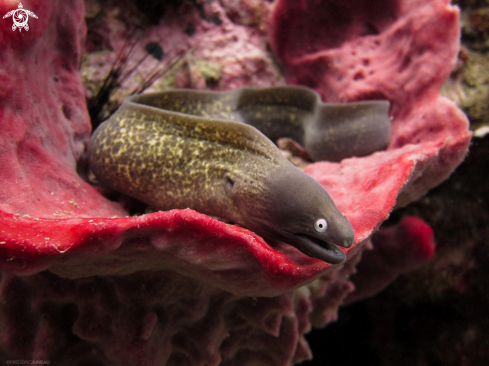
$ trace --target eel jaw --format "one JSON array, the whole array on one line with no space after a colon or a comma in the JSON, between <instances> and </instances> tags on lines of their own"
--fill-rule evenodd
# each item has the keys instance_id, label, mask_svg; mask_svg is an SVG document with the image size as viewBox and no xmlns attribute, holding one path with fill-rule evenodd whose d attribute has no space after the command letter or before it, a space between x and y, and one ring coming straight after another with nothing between
<instances>
[{"instance_id":1,"label":"eel jaw","mask_svg":"<svg viewBox=\"0 0 489 366\"><path fill-rule=\"evenodd\" d=\"M346 258L345 254L338 246L334 244L329 242L321 241L315 238L301 234L294 234L293 237L294 238L293 243L289 243L307 255L321 260L328 263L333 264L339 264L343 262ZM345 242L343 246L346 248L350 247L353 243Z\"/></svg>"}]
</instances>

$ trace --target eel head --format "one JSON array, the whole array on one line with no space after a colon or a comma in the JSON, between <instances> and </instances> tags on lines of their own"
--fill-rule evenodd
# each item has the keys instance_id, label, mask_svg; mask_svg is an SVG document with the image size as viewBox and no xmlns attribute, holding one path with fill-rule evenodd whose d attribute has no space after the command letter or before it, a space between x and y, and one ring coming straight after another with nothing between
<instances>
[{"instance_id":1,"label":"eel head","mask_svg":"<svg viewBox=\"0 0 489 366\"><path fill-rule=\"evenodd\" d=\"M242 215L245 226L266 239L279 240L288 243L310 256L332 264L338 264L345 260L345 254L338 246L349 248L354 244L354 232L349 222L339 211L325 189L315 180L294 166L291 165L269 175L265 190L262 194L261 200L256 200L253 207L249 206L244 202L240 202L239 194L234 200ZM261 202L257 206L256 202Z\"/></svg>"}]
</instances>

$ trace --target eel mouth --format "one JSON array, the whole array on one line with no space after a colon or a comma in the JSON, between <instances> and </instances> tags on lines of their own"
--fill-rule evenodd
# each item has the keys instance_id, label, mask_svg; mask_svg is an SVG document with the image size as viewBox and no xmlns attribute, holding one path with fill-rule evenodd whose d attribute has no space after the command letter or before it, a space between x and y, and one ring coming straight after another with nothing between
<instances>
[{"instance_id":1,"label":"eel mouth","mask_svg":"<svg viewBox=\"0 0 489 366\"><path fill-rule=\"evenodd\" d=\"M311 237L307 235L301 234L294 234L294 246L301 251L306 254L310 256L331 264L339 264L343 262L346 258L345 253L335 244L329 242L318 240L317 238ZM345 241L342 246L346 248L350 247L353 243L349 241Z\"/></svg>"}]
</instances>

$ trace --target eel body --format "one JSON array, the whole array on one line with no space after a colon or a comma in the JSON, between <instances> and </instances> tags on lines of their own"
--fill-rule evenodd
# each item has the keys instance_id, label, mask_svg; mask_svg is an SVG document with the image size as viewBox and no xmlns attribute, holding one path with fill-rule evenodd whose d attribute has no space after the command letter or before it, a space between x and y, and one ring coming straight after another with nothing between
<instances>
[{"instance_id":1,"label":"eel body","mask_svg":"<svg viewBox=\"0 0 489 366\"><path fill-rule=\"evenodd\" d=\"M340 144L352 147L350 132L345 125L353 112L353 130L358 130L363 122L378 118L386 122L388 102L362 102L348 105L327 105L320 102L316 93L308 89L299 87L277 87L262 89L245 88L227 92L205 92L181 90L139 95L127 99L116 112L95 131L90 141L88 152L90 168L102 184L140 200L157 209L191 208L207 215L216 216L248 228L268 240L279 240L294 246L306 254L332 264L342 263L346 256L338 246L349 248L353 243L354 232L347 219L340 213L329 195L320 184L289 162L266 135L272 138L285 136L293 138L304 145L313 158L325 156L317 141L322 139L323 146L336 136L346 141L337 144L327 155L339 157ZM368 141L379 149L388 143L379 139L379 130L390 137L390 122L387 127L362 127L368 139L369 133L377 137ZM322 121L332 115L336 116L336 130ZM365 153L366 148L356 149Z\"/></svg>"}]
</instances>

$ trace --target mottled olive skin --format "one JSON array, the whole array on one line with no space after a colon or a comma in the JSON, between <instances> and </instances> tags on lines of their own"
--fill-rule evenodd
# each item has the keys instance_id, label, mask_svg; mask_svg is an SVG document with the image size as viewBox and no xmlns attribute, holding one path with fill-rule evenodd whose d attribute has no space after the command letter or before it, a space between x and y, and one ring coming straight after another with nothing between
<instances>
[{"instance_id":1,"label":"mottled olive skin","mask_svg":"<svg viewBox=\"0 0 489 366\"><path fill-rule=\"evenodd\" d=\"M189 208L210 215L221 217L233 222L242 223L242 216L226 190L235 183L240 189L240 196L258 204L265 193L267 179L285 163L289 164L272 143L252 127L237 123L213 120L182 115L125 102L118 111L95 131L89 146L89 156L90 166L99 181L114 189L139 199L158 209Z\"/></svg>"},{"instance_id":2,"label":"mottled olive skin","mask_svg":"<svg viewBox=\"0 0 489 366\"><path fill-rule=\"evenodd\" d=\"M205 214L222 218L250 229L266 239L285 241L311 256L333 264L342 263L346 254L335 245L350 247L353 243L354 233L348 221L338 210L329 195L320 184L291 164L268 138L255 128L239 121L263 121L267 114L271 120L285 117L289 131L303 133L303 120L315 115L296 105L314 110L317 97L316 93L304 94L304 88L243 89L224 93L185 91L174 91L136 96L128 99L111 118L98 127L91 139L88 151L90 168L102 184L140 200L159 210L191 208ZM328 229L321 233L316 230L314 224L320 218L327 219ZM259 93L259 99L253 92Z\"/></svg>"}]
</instances>

